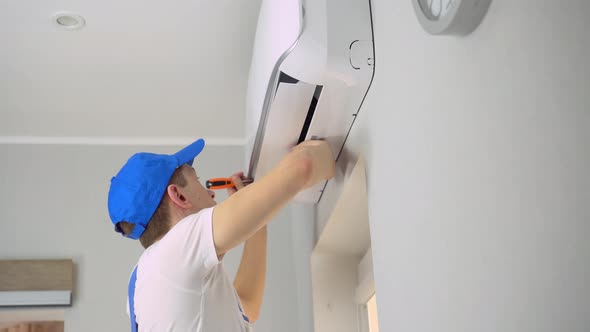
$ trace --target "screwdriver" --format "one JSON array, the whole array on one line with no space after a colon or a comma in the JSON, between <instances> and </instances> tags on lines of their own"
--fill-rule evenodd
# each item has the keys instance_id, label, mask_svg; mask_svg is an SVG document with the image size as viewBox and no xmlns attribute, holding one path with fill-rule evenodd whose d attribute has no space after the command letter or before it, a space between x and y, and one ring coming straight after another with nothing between
<instances>
[{"instance_id":1,"label":"screwdriver","mask_svg":"<svg viewBox=\"0 0 590 332\"><path fill-rule=\"evenodd\" d=\"M225 189L235 187L235 185L232 179L230 178L213 178L206 181L206 186L208 189L215 190ZM243 185L247 185L253 182L253 179L247 178L243 178L242 181Z\"/></svg>"}]
</instances>

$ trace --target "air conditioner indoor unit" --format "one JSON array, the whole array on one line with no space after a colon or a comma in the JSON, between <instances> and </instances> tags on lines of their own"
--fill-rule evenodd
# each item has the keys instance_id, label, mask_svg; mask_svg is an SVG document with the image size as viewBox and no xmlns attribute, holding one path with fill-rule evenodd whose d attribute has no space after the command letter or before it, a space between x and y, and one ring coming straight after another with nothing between
<instances>
[{"instance_id":1,"label":"air conditioner indoor unit","mask_svg":"<svg viewBox=\"0 0 590 332\"><path fill-rule=\"evenodd\" d=\"M248 83L247 102L247 138L246 157L250 177L257 178L264 176L296 145L304 140L325 139L331 146L336 158L340 152L368 91L374 75L374 50L370 0L262 0L259 16ZM326 183L321 183L297 195L295 199L302 202L318 203Z\"/></svg>"}]
</instances>

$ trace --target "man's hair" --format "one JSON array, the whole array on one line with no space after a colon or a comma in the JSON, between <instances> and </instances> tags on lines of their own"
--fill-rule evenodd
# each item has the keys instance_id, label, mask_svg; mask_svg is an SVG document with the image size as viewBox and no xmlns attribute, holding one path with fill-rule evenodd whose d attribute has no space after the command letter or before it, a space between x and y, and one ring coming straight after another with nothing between
<instances>
[{"instance_id":1,"label":"man's hair","mask_svg":"<svg viewBox=\"0 0 590 332\"><path fill-rule=\"evenodd\" d=\"M166 190L157 208L148 223L144 232L141 236L139 240L143 247L147 248L153 244L159 238L167 233L171 229L170 210L168 205L169 199ZM187 186L187 181L182 172L181 168L177 168L173 174L168 184L169 185L177 185L183 187ZM134 224L123 221L118 223L119 226L123 231L126 236L131 233L134 227Z\"/></svg>"}]
</instances>

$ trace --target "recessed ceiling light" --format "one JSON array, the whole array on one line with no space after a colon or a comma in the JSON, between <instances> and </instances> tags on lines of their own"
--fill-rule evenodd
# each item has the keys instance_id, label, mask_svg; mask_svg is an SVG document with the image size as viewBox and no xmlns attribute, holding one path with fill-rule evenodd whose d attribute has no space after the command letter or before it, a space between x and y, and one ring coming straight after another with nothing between
<instances>
[{"instance_id":1,"label":"recessed ceiling light","mask_svg":"<svg viewBox=\"0 0 590 332\"><path fill-rule=\"evenodd\" d=\"M83 17L77 14L69 13L57 13L54 17L54 22L60 27L69 30L75 30L80 29L85 26L85 21Z\"/></svg>"}]
</instances>

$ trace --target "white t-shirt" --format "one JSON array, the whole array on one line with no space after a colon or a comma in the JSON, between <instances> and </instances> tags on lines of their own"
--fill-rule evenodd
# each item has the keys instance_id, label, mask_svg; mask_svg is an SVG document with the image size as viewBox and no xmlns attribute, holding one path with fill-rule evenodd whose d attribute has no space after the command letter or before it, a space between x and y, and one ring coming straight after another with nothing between
<instances>
[{"instance_id":1,"label":"white t-shirt","mask_svg":"<svg viewBox=\"0 0 590 332\"><path fill-rule=\"evenodd\" d=\"M140 332L149 331L166 332L171 331L190 332L248 332L249 328L241 312L241 305L233 284L225 270L222 263L218 260L213 241L212 216L214 208L208 208L183 219L168 232L163 238L146 249L139 259L135 292L135 313Z\"/></svg>"}]
</instances>

